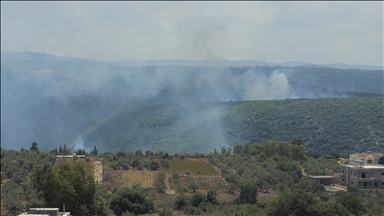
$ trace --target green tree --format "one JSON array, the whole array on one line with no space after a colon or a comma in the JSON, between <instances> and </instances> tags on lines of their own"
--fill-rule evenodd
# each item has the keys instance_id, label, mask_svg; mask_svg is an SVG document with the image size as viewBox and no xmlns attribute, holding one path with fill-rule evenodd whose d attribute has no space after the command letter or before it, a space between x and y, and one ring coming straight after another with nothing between
<instances>
[{"instance_id":1,"label":"green tree","mask_svg":"<svg viewBox=\"0 0 384 216\"><path fill-rule=\"evenodd\" d=\"M205 198L204 194L198 191L194 193L191 197L191 204L196 207L198 207L200 204L201 203L205 200Z\"/></svg>"},{"instance_id":2,"label":"green tree","mask_svg":"<svg viewBox=\"0 0 384 216\"><path fill-rule=\"evenodd\" d=\"M315 213L315 211L317 215L344 216L349 216L350 214L348 210L343 206L337 203L331 202L332 201L329 201L325 202L320 202L316 204L309 207L310 208L314 210L310 210Z\"/></svg>"},{"instance_id":3,"label":"green tree","mask_svg":"<svg viewBox=\"0 0 384 216\"><path fill-rule=\"evenodd\" d=\"M173 169L172 172L172 176L173 182L177 182L175 181L179 180L179 175L176 170Z\"/></svg>"},{"instance_id":4,"label":"green tree","mask_svg":"<svg viewBox=\"0 0 384 216\"><path fill-rule=\"evenodd\" d=\"M179 193L176 197L175 201L175 205L177 209L179 209L188 204L188 197L183 193Z\"/></svg>"},{"instance_id":5,"label":"green tree","mask_svg":"<svg viewBox=\"0 0 384 216\"><path fill-rule=\"evenodd\" d=\"M76 153L78 155L85 155L86 153L85 149L78 149Z\"/></svg>"},{"instance_id":6,"label":"green tree","mask_svg":"<svg viewBox=\"0 0 384 216\"><path fill-rule=\"evenodd\" d=\"M256 184L251 182L247 182L247 183L242 184L240 188L240 194L238 199L239 203L244 203L255 204L257 199L257 186Z\"/></svg>"},{"instance_id":7,"label":"green tree","mask_svg":"<svg viewBox=\"0 0 384 216\"><path fill-rule=\"evenodd\" d=\"M66 209L70 211L75 215L83 216L81 215L100 214L96 211L95 200L96 185L93 174L92 172L86 170L84 163L78 163L70 164L66 163L59 166L58 169L53 170L51 167L45 167L44 170L37 166L33 179L33 183L40 196L45 202L47 206L54 206L61 207L65 202Z\"/></svg>"},{"instance_id":8,"label":"green tree","mask_svg":"<svg viewBox=\"0 0 384 216\"><path fill-rule=\"evenodd\" d=\"M68 149L65 143L64 146L62 150L63 155L67 155L71 154L71 151L69 147Z\"/></svg>"},{"instance_id":9,"label":"green tree","mask_svg":"<svg viewBox=\"0 0 384 216\"><path fill-rule=\"evenodd\" d=\"M130 164L133 168L137 167L141 164L139 160L137 159L133 159Z\"/></svg>"},{"instance_id":10,"label":"green tree","mask_svg":"<svg viewBox=\"0 0 384 216\"><path fill-rule=\"evenodd\" d=\"M337 204L338 203L345 207L348 211L357 216L362 215L368 211L362 202L361 198L351 193L345 193L337 200Z\"/></svg>"},{"instance_id":11,"label":"green tree","mask_svg":"<svg viewBox=\"0 0 384 216\"><path fill-rule=\"evenodd\" d=\"M98 151L96 147L96 146L95 144L94 149L89 153L96 156L98 155Z\"/></svg>"},{"instance_id":12,"label":"green tree","mask_svg":"<svg viewBox=\"0 0 384 216\"><path fill-rule=\"evenodd\" d=\"M238 186L234 183L229 183L227 186L228 192L231 194L235 194L235 193L238 188Z\"/></svg>"},{"instance_id":13,"label":"green tree","mask_svg":"<svg viewBox=\"0 0 384 216\"><path fill-rule=\"evenodd\" d=\"M20 197L22 192L21 189L22 188L13 181L11 180L4 185L4 187L1 192L5 194L4 199L4 203L5 207L9 210L13 208L14 207L16 207L16 209L20 210L22 209L22 205Z\"/></svg>"},{"instance_id":14,"label":"green tree","mask_svg":"<svg viewBox=\"0 0 384 216\"><path fill-rule=\"evenodd\" d=\"M135 155L138 157L142 157L143 155L142 151L140 150L142 149L139 149L135 151Z\"/></svg>"},{"instance_id":15,"label":"green tree","mask_svg":"<svg viewBox=\"0 0 384 216\"><path fill-rule=\"evenodd\" d=\"M304 160L305 158L305 146L303 145L291 145L292 155L292 159L295 160Z\"/></svg>"},{"instance_id":16,"label":"green tree","mask_svg":"<svg viewBox=\"0 0 384 216\"><path fill-rule=\"evenodd\" d=\"M151 166L149 166L152 171L154 171L158 169L160 167L158 161L154 160L151 160L150 165Z\"/></svg>"},{"instance_id":17,"label":"green tree","mask_svg":"<svg viewBox=\"0 0 384 216\"><path fill-rule=\"evenodd\" d=\"M33 142L31 148L30 146L30 151L38 151L39 150L37 146L38 144L35 142Z\"/></svg>"},{"instance_id":18,"label":"green tree","mask_svg":"<svg viewBox=\"0 0 384 216\"><path fill-rule=\"evenodd\" d=\"M126 211L122 213L121 216L135 216L135 214L128 211Z\"/></svg>"},{"instance_id":19,"label":"green tree","mask_svg":"<svg viewBox=\"0 0 384 216\"><path fill-rule=\"evenodd\" d=\"M320 202L312 193L308 193L301 189L297 189L293 192L283 192L278 195L272 199L268 205L267 210L268 215L274 216L297 215L319 215L317 209L312 207Z\"/></svg>"},{"instance_id":20,"label":"green tree","mask_svg":"<svg viewBox=\"0 0 384 216\"><path fill-rule=\"evenodd\" d=\"M153 196L149 190L136 185L131 188L125 187L119 188L117 192L113 194L111 198L110 207L114 212L118 216L122 215L126 211L136 214L134 215L145 214L150 213L153 209Z\"/></svg>"},{"instance_id":21,"label":"green tree","mask_svg":"<svg viewBox=\"0 0 384 216\"><path fill-rule=\"evenodd\" d=\"M296 146L304 145L304 142L300 139L296 139L292 140L291 144L298 145Z\"/></svg>"},{"instance_id":22,"label":"green tree","mask_svg":"<svg viewBox=\"0 0 384 216\"><path fill-rule=\"evenodd\" d=\"M384 156L380 157L378 160L378 164L380 164L384 165Z\"/></svg>"},{"instance_id":23,"label":"green tree","mask_svg":"<svg viewBox=\"0 0 384 216\"><path fill-rule=\"evenodd\" d=\"M165 205L164 204L161 206L161 210L159 212L159 216L172 216L173 214L172 210Z\"/></svg>"},{"instance_id":24,"label":"green tree","mask_svg":"<svg viewBox=\"0 0 384 216\"><path fill-rule=\"evenodd\" d=\"M278 151L278 146L277 142L272 140L268 140L266 144L264 146L264 151L267 156L270 157L274 156Z\"/></svg>"},{"instance_id":25,"label":"green tree","mask_svg":"<svg viewBox=\"0 0 384 216\"><path fill-rule=\"evenodd\" d=\"M146 150L145 153L146 156L149 157L154 155L154 153L152 151L148 150Z\"/></svg>"},{"instance_id":26,"label":"green tree","mask_svg":"<svg viewBox=\"0 0 384 216\"><path fill-rule=\"evenodd\" d=\"M187 177L188 187L194 191L192 192L196 192L197 188L198 190L198 185L192 177L189 176Z\"/></svg>"},{"instance_id":27,"label":"green tree","mask_svg":"<svg viewBox=\"0 0 384 216\"><path fill-rule=\"evenodd\" d=\"M208 192L206 197L206 201L213 204L217 204L215 192L212 187Z\"/></svg>"}]
</instances>

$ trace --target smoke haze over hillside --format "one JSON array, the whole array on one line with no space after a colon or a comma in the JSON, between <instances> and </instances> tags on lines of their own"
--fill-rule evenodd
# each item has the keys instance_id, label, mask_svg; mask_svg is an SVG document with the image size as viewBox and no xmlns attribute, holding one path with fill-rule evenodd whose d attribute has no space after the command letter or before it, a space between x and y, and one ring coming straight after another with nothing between
<instances>
[{"instance_id":1,"label":"smoke haze over hillside","mask_svg":"<svg viewBox=\"0 0 384 216\"><path fill-rule=\"evenodd\" d=\"M35 141L44 149L70 143L74 146L81 147L78 137L83 135L90 126L96 124L111 115L129 110L135 110L149 105L171 103L186 104L184 109L188 111L189 104L201 102L220 102L254 100L277 100L289 98L300 98L337 97L344 96L344 92L350 91L382 93L383 85L381 81L384 73L375 71L348 71L326 68L321 69L282 67L133 67L104 62L84 60L74 60L58 57L53 60L23 60L23 58L2 58L1 70L2 74L1 88L2 92L1 144L4 149L26 147ZM207 119L217 122L217 127L209 129L216 135L215 142L227 143L220 129L220 110L216 109ZM338 78L339 74L348 73L348 78ZM84 148L90 148L91 143L83 142ZM190 110L191 114L196 111Z\"/></svg>"}]
</instances>

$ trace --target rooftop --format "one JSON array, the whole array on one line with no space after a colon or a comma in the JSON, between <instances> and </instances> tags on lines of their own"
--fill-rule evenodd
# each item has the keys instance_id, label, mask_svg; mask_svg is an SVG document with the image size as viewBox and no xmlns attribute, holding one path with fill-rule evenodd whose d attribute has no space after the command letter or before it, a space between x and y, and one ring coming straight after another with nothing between
<instances>
[{"instance_id":1,"label":"rooftop","mask_svg":"<svg viewBox=\"0 0 384 216\"><path fill-rule=\"evenodd\" d=\"M59 210L59 208L31 208L28 210L55 210L53 211L58 210Z\"/></svg>"},{"instance_id":2,"label":"rooftop","mask_svg":"<svg viewBox=\"0 0 384 216\"><path fill-rule=\"evenodd\" d=\"M27 215L34 216L49 216L49 214L33 214L23 213L18 215L19 216L29 216Z\"/></svg>"},{"instance_id":3,"label":"rooftop","mask_svg":"<svg viewBox=\"0 0 384 216\"><path fill-rule=\"evenodd\" d=\"M335 177L333 176L310 176L312 175L308 176L311 178L320 179L330 179Z\"/></svg>"},{"instance_id":4,"label":"rooftop","mask_svg":"<svg viewBox=\"0 0 384 216\"><path fill-rule=\"evenodd\" d=\"M352 164L339 164L346 167L353 167L367 169L384 169L384 165L377 164L363 165L356 164L350 163Z\"/></svg>"}]
</instances>

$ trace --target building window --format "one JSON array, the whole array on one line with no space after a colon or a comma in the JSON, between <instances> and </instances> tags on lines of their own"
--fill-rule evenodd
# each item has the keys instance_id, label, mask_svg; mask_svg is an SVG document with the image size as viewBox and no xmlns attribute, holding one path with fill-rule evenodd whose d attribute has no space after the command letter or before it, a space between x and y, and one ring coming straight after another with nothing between
<instances>
[{"instance_id":1,"label":"building window","mask_svg":"<svg viewBox=\"0 0 384 216\"><path fill-rule=\"evenodd\" d=\"M344 173L344 170L341 171Z\"/></svg>"},{"instance_id":2,"label":"building window","mask_svg":"<svg viewBox=\"0 0 384 216\"><path fill-rule=\"evenodd\" d=\"M344 182L344 179L341 180Z\"/></svg>"},{"instance_id":3,"label":"building window","mask_svg":"<svg viewBox=\"0 0 384 216\"><path fill-rule=\"evenodd\" d=\"M351 181L351 184L353 184L353 181Z\"/></svg>"},{"instance_id":4,"label":"building window","mask_svg":"<svg viewBox=\"0 0 384 216\"><path fill-rule=\"evenodd\" d=\"M381 182L381 185L384 185L384 182Z\"/></svg>"},{"instance_id":5,"label":"building window","mask_svg":"<svg viewBox=\"0 0 384 216\"><path fill-rule=\"evenodd\" d=\"M357 173L353 174L356 175L356 174Z\"/></svg>"},{"instance_id":6,"label":"building window","mask_svg":"<svg viewBox=\"0 0 384 216\"><path fill-rule=\"evenodd\" d=\"M381 174L384 175L384 172Z\"/></svg>"}]
</instances>

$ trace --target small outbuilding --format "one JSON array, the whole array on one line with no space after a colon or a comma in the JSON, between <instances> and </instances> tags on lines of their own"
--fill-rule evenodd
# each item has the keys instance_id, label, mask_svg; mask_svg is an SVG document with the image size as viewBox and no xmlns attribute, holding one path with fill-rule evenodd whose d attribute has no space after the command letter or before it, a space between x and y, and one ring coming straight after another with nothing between
<instances>
[{"instance_id":1,"label":"small outbuilding","mask_svg":"<svg viewBox=\"0 0 384 216\"><path fill-rule=\"evenodd\" d=\"M330 185L334 186L334 176L309 176L312 181L320 184L324 186L330 186Z\"/></svg>"}]
</instances>

